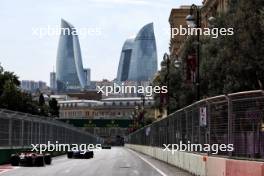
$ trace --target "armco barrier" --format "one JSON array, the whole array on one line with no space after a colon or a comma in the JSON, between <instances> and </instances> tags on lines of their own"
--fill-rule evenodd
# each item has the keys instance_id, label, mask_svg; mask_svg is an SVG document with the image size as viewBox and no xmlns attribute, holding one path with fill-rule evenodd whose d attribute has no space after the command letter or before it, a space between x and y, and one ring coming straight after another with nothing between
<instances>
[{"instance_id":1,"label":"armco barrier","mask_svg":"<svg viewBox=\"0 0 264 176\"><path fill-rule=\"evenodd\" d=\"M185 152L180 152L178 151L173 154L167 151L163 151L161 148L148 146L127 144L125 146L135 151L143 153L152 157L170 164L187 171L195 175L200 176L264 176L264 162L249 161L243 160L237 160L225 158L196 154Z\"/></svg>"}]
</instances>

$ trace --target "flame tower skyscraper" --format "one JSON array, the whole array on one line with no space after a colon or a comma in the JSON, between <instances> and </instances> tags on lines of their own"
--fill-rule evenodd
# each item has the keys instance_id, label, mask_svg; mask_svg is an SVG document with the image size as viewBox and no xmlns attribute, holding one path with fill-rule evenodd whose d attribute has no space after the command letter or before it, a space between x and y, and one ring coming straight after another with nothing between
<instances>
[{"instance_id":1,"label":"flame tower skyscraper","mask_svg":"<svg viewBox=\"0 0 264 176\"><path fill-rule=\"evenodd\" d=\"M154 75L157 71L157 53L155 36L154 31L153 23L150 23L142 27L135 38L126 40L123 46L119 63L118 71L117 76L117 81L148 81L152 79Z\"/></svg>"},{"instance_id":2,"label":"flame tower skyscraper","mask_svg":"<svg viewBox=\"0 0 264 176\"><path fill-rule=\"evenodd\" d=\"M56 71L57 89L59 91L67 90L72 89L84 89L87 84L85 80L85 72L83 67L82 60L81 51L78 36L75 27L66 21L62 19L61 22L61 31L58 48L57 53Z\"/></svg>"}]
</instances>

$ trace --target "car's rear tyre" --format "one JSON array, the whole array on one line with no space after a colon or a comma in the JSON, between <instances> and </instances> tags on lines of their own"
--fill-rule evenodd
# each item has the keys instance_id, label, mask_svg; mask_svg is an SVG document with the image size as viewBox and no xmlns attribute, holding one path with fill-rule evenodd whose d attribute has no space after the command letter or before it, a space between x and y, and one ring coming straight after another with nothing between
<instances>
[{"instance_id":1,"label":"car's rear tyre","mask_svg":"<svg viewBox=\"0 0 264 176\"><path fill-rule=\"evenodd\" d=\"M93 158L93 151L89 151L84 154L84 158L89 159L89 158Z\"/></svg>"},{"instance_id":2,"label":"car's rear tyre","mask_svg":"<svg viewBox=\"0 0 264 176\"><path fill-rule=\"evenodd\" d=\"M33 158L29 156L25 158L27 159L26 160L24 164L25 165L29 166L33 166L34 164L33 162Z\"/></svg>"},{"instance_id":3,"label":"car's rear tyre","mask_svg":"<svg viewBox=\"0 0 264 176\"><path fill-rule=\"evenodd\" d=\"M68 152L67 153L67 157L69 158L73 158L73 153L74 152L70 151Z\"/></svg>"},{"instance_id":4,"label":"car's rear tyre","mask_svg":"<svg viewBox=\"0 0 264 176\"><path fill-rule=\"evenodd\" d=\"M19 166L20 159L19 156L15 155L12 155L10 159L10 162L12 166Z\"/></svg>"},{"instance_id":5,"label":"car's rear tyre","mask_svg":"<svg viewBox=\"0 0 264 176\"><path fill-rule=\"evenodd\" d=\"M44 158L43 156L39 156L35 158L35 165L38 166L44 166L45 165Z\"/></svg>"},{"instance_id":6,"label":"car's rear tyre","mask_svg":"<svg viewBox=\"0 0 264 176\"><path fill-rule=\"evenodd\" d=\"M52 161L51 155L45 155L44 158L45 164L50 165Z\"/></svg>"}]
</instances>

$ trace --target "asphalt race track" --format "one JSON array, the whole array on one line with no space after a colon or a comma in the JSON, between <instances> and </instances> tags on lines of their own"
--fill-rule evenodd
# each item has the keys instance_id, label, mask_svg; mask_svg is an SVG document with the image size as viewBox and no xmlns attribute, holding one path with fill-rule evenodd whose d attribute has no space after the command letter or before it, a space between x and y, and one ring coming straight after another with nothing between
<instances>
[{"instance_id":1,"label":"asphalt race track","mask_svg":"<svg viewBox=\"0 0 264 176\"><path fill-rule=\"evenodd\" d=\"M132 151L129 149L121 147L112 147L112 150L103 150L95 152L94 159L68 159L65 155L53 158L52 165L47 165L44 167L12 167L7 165L3 166L10 169L0 172L0 176L138 176L191 176L187 173L174 167L154 159L148 156ZM1 165L0 168L1 171Z\"/></svg>"}]
</instances>

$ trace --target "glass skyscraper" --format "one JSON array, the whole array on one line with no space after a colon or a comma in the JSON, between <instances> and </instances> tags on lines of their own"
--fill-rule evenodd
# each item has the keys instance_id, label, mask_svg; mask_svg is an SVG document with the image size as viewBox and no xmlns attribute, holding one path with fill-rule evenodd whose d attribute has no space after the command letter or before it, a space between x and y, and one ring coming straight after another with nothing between
<instances>
[{"instance_id":1,"label":"glass skyscraper","mask_svg":"<svg viewBox=\"0 0 264 176\"><path fill-rule=\"evenodd\" d=\"M62 19L61 22L61 31L58 48L57 53L56 73L57 87L58 91L61 91L71 89L80 89L85 88L86 85L84 69L83 68L81 52L79 41L76 29L71 24L66 21Z\"/></svg>"},{"instance_id":2,"label":"glass skyscraper","mask_svg":"<svg viewBox=\"0 0 264 176\"><path fill-rule=\"evenodd\" d=\"M122 50L119 63L117 76L117 80L120 81L124 81L128 80L128 76L130 65L132 53L134 41L134 39L127 39L124 44Z\"/></svg>"},{"instance_id":3,"label":"glass skyscraper","mask_svg":"<svg viewBox=\"0 0 264 176\"><path fill-rule=\"evenodd\" d=\"M127 81L125 80L134 81L148 81L152 79L154 75L157 71L157 53L155 36L154 32L153 23L149 23L142 28L134 39L130 39L126 40L122 49L117 76L117 81Z\"/></svg>"}]
</instances>

